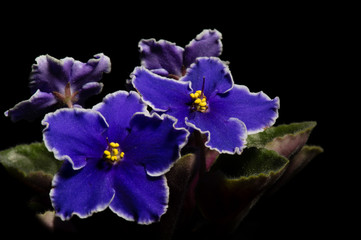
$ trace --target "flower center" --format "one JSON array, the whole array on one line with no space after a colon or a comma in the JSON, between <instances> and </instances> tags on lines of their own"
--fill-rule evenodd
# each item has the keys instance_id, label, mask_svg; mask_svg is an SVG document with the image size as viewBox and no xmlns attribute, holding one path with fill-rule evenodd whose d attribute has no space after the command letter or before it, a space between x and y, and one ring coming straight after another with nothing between
<instances>
[{"instance_id":1,"label":"flower center","mask_svg":"<svg viewBox=\"0 0 361 240\"><path fill-rule=\"evenodd\" d=\"M107 160L111 162L111 163L115 163L119 161L124 158L124 152L121 152L119 147L119 143L110 142L108 145L107 149L105 150L104 151L103 157Z\"/></svg>"},{"instance_id":2,"label":"flower center","mask_svg":"<svg viewBox=\"0 0 361 240\"><path fill-rule=\"evenodd\" d=\"M194 111L204 112L208 109L207 100L202 91L200 90L199 90L194 93L191 93L190 96L194 101L193 102L191 108Z\"/></svg>"},{"instance_id":3,"label":"flower center","mask_svg":"<svg viewBox=\"0 0 361 240\"><path fill-rule=\"evenodd\" d=\"M76 91L72 93L71 89L70 82L68 82L64 90L64 94L60 93L56 91L54 91L52 92L54 96L58 99L58 101L63 103L69 107L69 108L73 108L73 103L77 101L78 100L78 96L77 96L79 92L77 91Z\"/></svg>"},{"instance_id":4,"label":"flower center","mask_svg":"<svg viewBox=\"0 0 361 240\"><path fill-rule=\"evenodd\" d=\"M204 95L205 77L203 77L202 90L198 90L194 93L192 93L191 92L190 97L194 100L191 106L191 110L193 111L206 112L207 108L208 110L207 100L205 96Z\"/></svg>"}]
</instances>

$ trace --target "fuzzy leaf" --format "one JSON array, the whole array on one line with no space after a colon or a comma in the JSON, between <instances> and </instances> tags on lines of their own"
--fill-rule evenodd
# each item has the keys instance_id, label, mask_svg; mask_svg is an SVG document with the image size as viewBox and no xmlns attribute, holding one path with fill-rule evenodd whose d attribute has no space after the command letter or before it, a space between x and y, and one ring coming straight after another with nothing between
<instances>
[{"instance_id":1,"label":"fuzzy leaf","mask_svg":"<svg viewBox=\"0 0 361 240\"><path fill-rule=\"evenodd\" d=\"M7 149L0 152L0 162L11 175L18 178L35 189L39 191L49 191L51 187L51 182L54 175L58 170L62 163L54 158L53 154L48 151L43 143L34 143L26 145L18 145L12 148Z\"/></svg>"},{"instance_id":2,"label":"fuzzy leaf","mask_svg":"<svg viewBox=\"0 0 361 240\"><path fill-rule=\"evenodd\" d=\"M299 151L304 145L307 141L313 129L317 123L312 121L308 122L294 123L285 125L281 125L274 127L269 128L262 132L248 136L247 141L247 147L263 147L267 149L276 151L276 152L285 157L288 158Z\"/></svg>"},{"instance_id":3,"label":"fuzzy leaf","mask_svg":"<svg viewBox=\"0 0 361 240\"><path fill-rule=\"evenodd\" d=\"M290 163L289 163L287 168L283 174L277 182L272 188L269 193L273 193L275 192L288 181L299 172L314 158L318 155L323 152L323 148L322 148L318 146L310 146L306 145L302 147L302 148L299 152L290 158Z\"/></svg>"},{"instance_id":4,"label":"fuzzy leaf","mask_svg":"<svg viewBox=\"0 0 361 240\"><path fill-rule=\"evenodd\" d=\"M200 209L205 218L216 224L220 227L221 231L231 231L236 228L241 221L261 196L283 173L288 163L287 159L270 150L264 149L254 148L246 148L241 155L233 155L221 154L214 165L209 172L204 175L200 180L197 190L197 198Z\"/></svg>"}]
</instances>

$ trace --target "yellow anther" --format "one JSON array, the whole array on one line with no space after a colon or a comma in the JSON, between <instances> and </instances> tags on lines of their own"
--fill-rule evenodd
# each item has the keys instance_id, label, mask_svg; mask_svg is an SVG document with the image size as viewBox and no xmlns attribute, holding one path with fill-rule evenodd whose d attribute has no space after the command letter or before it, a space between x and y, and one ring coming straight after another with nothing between
<instances>
[{"instance_id":1,"label":"yellow anther","mask_svg":"<svg viewBox=\"0 0 361 240\"><path fill-rule=\"evenodd\" d=\"M110 162L114 164L120 161L124 156L124 152L121 152L119 148L119 143L114 142L110 142L106 150L104 150L104 154L103 156L105 160L106 158Z\"/></svg>"},{"instance_id":2,"label":"yellow anther","mask_svg":"<svg viewBox=\"0 0 361 240\"><path fill-rule=\"evenodd\" d=\"M190 95L193 100L194 100L191 107L192 111L195 111L206 112L207 108L208 110L207 99L203 92L204 87L202 87L202 90L198 90L194 93L191 93Z\"/></svg>"},{"instance_id":3,"label":"yellow anther","mask_svg":"<svg viewBox=\"0 0 361 240\"><path fill-rule=\"evenodd\" d=\"M207 103L202 101L202 102L199 103L199 106L204 107L208 104Z\"/></svg>"},{"instance_id":4,"label":"yellow anther","mask_svg":"<svg viewBox=\"0 0 361 240\"><path fill-rule=\"evenodd\" d=\"M197 104L201 103L201 99L197 98L194 102L196 104Z\"/></svg>"},{"instance_id":5,"label":"yellow anther","mask_svg":"<svg viewBox=\"0 0 361 240\"><path fill-rule=\"evenodd\" d=\"M114 148L113 150L112 148L113 155L118 155L119 152L118 149Z\"/></svg>"}]
</instances>

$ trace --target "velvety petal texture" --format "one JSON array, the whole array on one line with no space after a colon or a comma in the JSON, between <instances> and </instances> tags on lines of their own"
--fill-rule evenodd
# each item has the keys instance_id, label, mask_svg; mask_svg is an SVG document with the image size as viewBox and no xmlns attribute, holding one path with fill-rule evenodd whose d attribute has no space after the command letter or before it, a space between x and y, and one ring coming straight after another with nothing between
<instances>
[{"instance_id":1,"label":"velvety petal texture","mask_svg":"<svg viewBox=\"0 0 361 240\"><path fill-rule=\"evenodd\" d=\"M136 112L142 112L147 113L146 106L142 101L140 97L137 93L133 91L129 92L122 91L118 91L108 95L104 98L102 102L94 106L93 109L101 113L104 118L106 119L109 126L107 133L108 141L111 142L121 142L127 135L130 122L131 119Z\"/></svg>"},{"instance_id":2,"label":"velvety petal texture","mask_svg":"<svg viewBox=\"0 0 361 240\"><path fill-rule=\"evenodd\" d=\"M207 140L205 144L208 148L216 150L221 153L227 153L232 154L236 153L240 154L242 150L246 145L247 132L247 128L243 122L236 118L225 118L221 117L215 112L211 112L203 114L196 114L194 118L190 119L187 119L186 124L198 130L203 133L207 134Z\"/></svg>"},{"instance_id":3,"label":"velvety petal texture","mask_svg":"<svg viewBox=\"0 0 361 240\"><path fill-rule=\"evenodd\" d=\"M217 57L221 55L222 51L222 45L221 38L222 40L222 35L219 31L215 30L204 30L193 40L185 47L184 56L184 66L188 68L191 64L195 62L196 58L201 57L213 57L211 56Z\"/></svg>"},{"instance_id":4,"label":"velvety petal texture","mask_svg":"<svg viewBox=\"0 0 361 240\"><path fill-rule=\"evenodd\" d=\"M272 99L262 92L256 93L251 93L247 87L239 85L235 85L232 91L222 94L217 94L214 98L210 104L211 109L217 112L222 112L222 114L225 118L234 117L239 119L244 122L247 127L248 134L259 132L273 125L278 117L279 101L278 97Z\"/></svg>"},{"instance_id":5,"label":"velvety petal texture","mask_svg":"<svg viewBox=\"0 0 361 240\"><path fill-rule=\"evenodd\" d=\"M76 103L82 105L84 104L85 100L94 95L95 95L99 94L102 90L104 85L102 84L104 83L94 82L89 82L91 83L87 83L82 86L77 95L78 95Z\"/></svg>"},{"instance_id":6,"label":"velvety petal texture","mask_svg":"<svg viewBox=\"0 0 361 240\"><path fill-rule=\"evenodd\" d=\"M182 76L183 52L183 48L177 46L173 43L163 40L158 41L158 42L153 39L147 40L141 40L139 44L142 62L142 65L151 70L155 70L157 74L160 74L164 76L171 74L178 76Z\"/></svg>"},{"instance_id":7,"label":"velvety petal texture","mask_svg":"<svg viewBox=\"0 0 361 240\"><path fill-rule=\"evenodd\" d=\"M53 94L39 91L38 89L29 100L22 101L14 106L14 107L10 109L5 112L5 116L10 117L13 122L16 122L22 119L29 121L32 121L50 111L55 109L55 105L57 101Z\"/></svg>"},{"instance_id":8,"label":"velvety petal texture","mask_svg":"<svg viewBox=\"0 0 361 240\"><path fill-rule=\"evenodd\" d=\"M199 57L219 57L222 51L222 45L221 41L222 37L221 33L216 30L205 30L199 34L184 48L178 46L174 43L163 40L156 41L155 39L144 39L139 42L140 54L142 65L156 74L166 77L176 78L177 79L181 77L185 74L187 68Z\"/></svg>"},{"instance_id":9,"label":"velvety petal texture","mask_svg":"<svg viewBox=\"0 0 361 240\"><path fill-rule=\"evenodd\" d=\"M110 209L118 215L129 221L135 221L140 224L149 224L153 222L159 221L160 217L166 212L168 206L169 192L166 179L164 175L157 177L149 176L144 170L144 166L125 161L115 166L112 169L113 188L115 191L115 195L110 205Z\"/></svg>"},{"instance_id":10,"label":"velvety petal texture","mask_svg":"<svg viewBox=\"0 0 361 240\"><path fill-rule=\"evenodd\" d=\"M142 93L143 100L155 110L164 112L176 118L177 120L176 127L180 127L187 128L187 125L185 123L185 117L187 117L189 113L189 106L190 100L189 94L192 92L190 86L189 82L177 81L173 79L162 77L158 75L151 72L143 67L137 67L132 74L132 84L138 91Z\"/></svg>"},{"instance_id":11,"label":"velvety petal texture","mask_svg":"<svg viewBox=\"0 0 361 240\"><path fill-rule=\"evenodd\" d=\"M106 148L107 144L105 136L108 125L103 116L98 111L79 109L60 109L53 113L47 114L41 123L46 126L43 133L44 142L49 151L53 151L56 158L60 160L66 160L72 163L74 169L85 167L87 158L102 158L103 152Z\"/></svg>"},{"instance_id":12,"label":"velvety petal texture","mask_svg":"<svg viewBox=\"0 0 361 240\"><path fill-rule=\"evenodd\" d=\"M186 75L178 80L171 79L158 76L143 68L137 68L134 73L132 81L134 86L140 93L145 101L156 110L161 110L165 114L169 114L178 120L176 126L181 127L187 126L207 134L208 139L205 145L221 153L240 153L246 145L246 138L248 133L255 133L273 125L278 116L279 98L272 99L262 92L258 93L251 93L246 86L234 85L231 74L226 64L219 59L214 57L198 57L187 71ZM190 94L199 91L202 93L199 97L198 102L202 97L206 106L202 111Z\"/></svg>"},{"instance_id":13,"label":"velvety petal texture","mask_svg":"<svg viewBox=\"0 0 361 240\"><path fill-rule=\"evenodd\" d=\"M219 93L223 93L229 90L233 87L234 83L228 67L218 58L213 57L209 58L201 57L196 60L196 61L188 71L186 75L179 81L184 82L191 82L191 88L195 91L203 89L204 95L208 98L212 97Z\"/></svg>"},{"instance_id":14,"label":"velvety petal texture","mask_svg":"<svg viewBox=\"0 0 361 240\"><path fill-rule=\"evenodd\" d=\"M137 67L131 75L133 79L132 83L135 88L142 93L143 100L149 105L153 108L159 111L166 111L171 108L176 107L181 103L184 104L189 102L189 94L192 92L190 86L189 82L176 81L176 80L159 76L155 74L143 67Z\"/></svg>"},{"instance_id":15,"label":"velvety petal texture","mask_svg":"<svg viewBox=\"0 0 361 240\"><path fill-rule=\"evenodd\" d=\"M37 63L32 66L32 71L30 77L30 88L33 92L39 89L44 92L49 92L56 91L62 93L67 83L70 82L73 91L77 91L81 89L84 84L91 82L98 82L101 78L103 73L109 73L111 68L110 59L103 54L97 54L86 63L81 62L69 57L64 58L59 60L49 55L43 55L36 58Z\"/></svg>"},{"instance_id":16,"label":"velvety petal texture","mask_svg":"<svg viewBox=\"0 0 361 240\"><path fill-rule=\"evenodd\" d=\"M104 73L109 73L111 67L109 58L103 54L96 54L93 59L90 59L87 63L83 63L72 58L68 57L59 60L48 55L43 55L36 58L36 63L32 67L32 71L30 75L30 89L33 96L28 100L20 102L12 108L5 112L6 116L10 117L12 121L17 121L23 119L30 121L42 116L46 113L55 110L60 107L69 106L82 105L86 99L101 92L103 84L98 82Z\"/></svg>"},{"instance_id":17,"label":"velvety petal texture","mask_svg":"<svg viewBox=\"0 0 361 240\"><path fill-rule=\"evenodd\" d=\"M90 215L94 212L98 212L104 210L109 204L114 197L115 191L112 187L112 178L110 173L112 169L110 165L100 158L88 159L86 166L78 170L74 170L69 162L64 162L58 174L53 178L53 188L50 193L50 197L54 208L57 214L61 219L66 220L75 214L82 218L88 217Z\"/></svg>"},{"instance_id":18,"label":"velvety petal texture","mask_svg":"<svg viewBox=\"0 0 361 240\"><path fill-rule=\"evenodd\" d=\"M148 224L159 220L168 207L169 191L164 175L179 157L181 148L185 143L189 134L187 130L174 128L175 119L168 117L161 117L155 113L151 115L145 110L145 105L136 92L118 91L105 97L103 102L95 106L92 110L76 109L62 109L51 114L47 114L43 122L46 127L44 131L44 142L49 151L53 151L56 157L61 160L66 160L60 171L53 180L53 188L50 194L52 202L57 214L63 219L68 219L74 214L82 217L86 217L109 206L111 210L124 219L142 224ZM106 152L112 152L115 159L107 158Z\"/></svg>"},{"instance_id":19,"label":"velvety petal texture","mask_svg":"<svg viewBox=\"0 0 361 240\"><path fill-rule=\"evenodd\" d=\"M174 128L175 123L175 119L169 116L165 115L161 118L158 114L154 113L151 116L147 116L143 114L135 114L130 123L130 128L132 130L121 145L124 152L132 158L132 160L145 166L148 175L153 176L159 176L167 173L174 163L174 159L178 159L180 156L180 150L185 143L185 139L187 139L189 133L183 129L178 129ZM139 146L142 146L141 151L139 150Z\"/></svg>"}]
</instances>

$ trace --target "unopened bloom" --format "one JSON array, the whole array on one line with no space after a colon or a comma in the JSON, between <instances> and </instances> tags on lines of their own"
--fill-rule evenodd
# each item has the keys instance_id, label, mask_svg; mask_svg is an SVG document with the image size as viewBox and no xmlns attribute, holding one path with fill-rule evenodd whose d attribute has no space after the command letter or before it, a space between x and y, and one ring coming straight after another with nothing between
<instances>
[{"instance_id":1,"label":"unopened bloom","mask_svg":"<svg viewBox=\"0 0 361 240\"><path fill-rule=\"evenodd\" d=\"M185 76L177 81L173 79L162 77L151 72L143 67L139 67L134 70L132 79L133 85L140 93L144 101L148 104L156 111L173 116L178 120L176 126L181 127L190 127L206 134L208 138L206 144L206 146L219 152L231 153L240 152L245 146L247 134L259 132L273 124L278 116L279 100L277 97L272 99L262 92L256 93L251 93L248 88L242 85L235 85L228 68L219 58L198 58L194 64L189 68Z\"/></svg>"},{"instance_id":2,"label":"unopened bloom","mask_svg":"<svg viewBox=\"0 0 361 240\"><path fill-rule=\"evenodd\" d=\"M32 96L29 100L22 101L9 110L5 112L5 115L10 117L12 121L17 121L23 119L31 121L47 113L55 110L60 107L70 107L82 105L87 98L101 92L103 85L100 81L104 72L109 74L111 67L110 59L103 54L97 54L86 63L81 62L69 57L64 58L59 60L48 55L43 55L36 58L37 63L32 66L32 71L30 75L30 88Z\"/></svg>"},{"instance_id":3,"label":"unopened bloom","mask_svg":"<svg viewBox=\"0 0 361 240\"><path fill-rule=\"evenodd\" d=\"M64 219L68 219L74 214L84 218L95 212L101 211L108 207L119 216L130 221L135 221L141 224L147 224L158 221L167 208L169 192L164 174L168 171L180 155L180 148L184 145L189 133L185 129L174 129L175 120L170 117L161 117L155 113L151 115L146 111L146 106L141 101L139 95L135 92L118 91L107 96L102 103L97 105L91 110L77 108L69 109L61 109L46 115L42 123L47 126L44 132L44 141L47 148L52 151L57 159L65 161L59 172L53 179L53 188L50 193L53 206L58 216Z\"/></svg>"}]
</instances>

